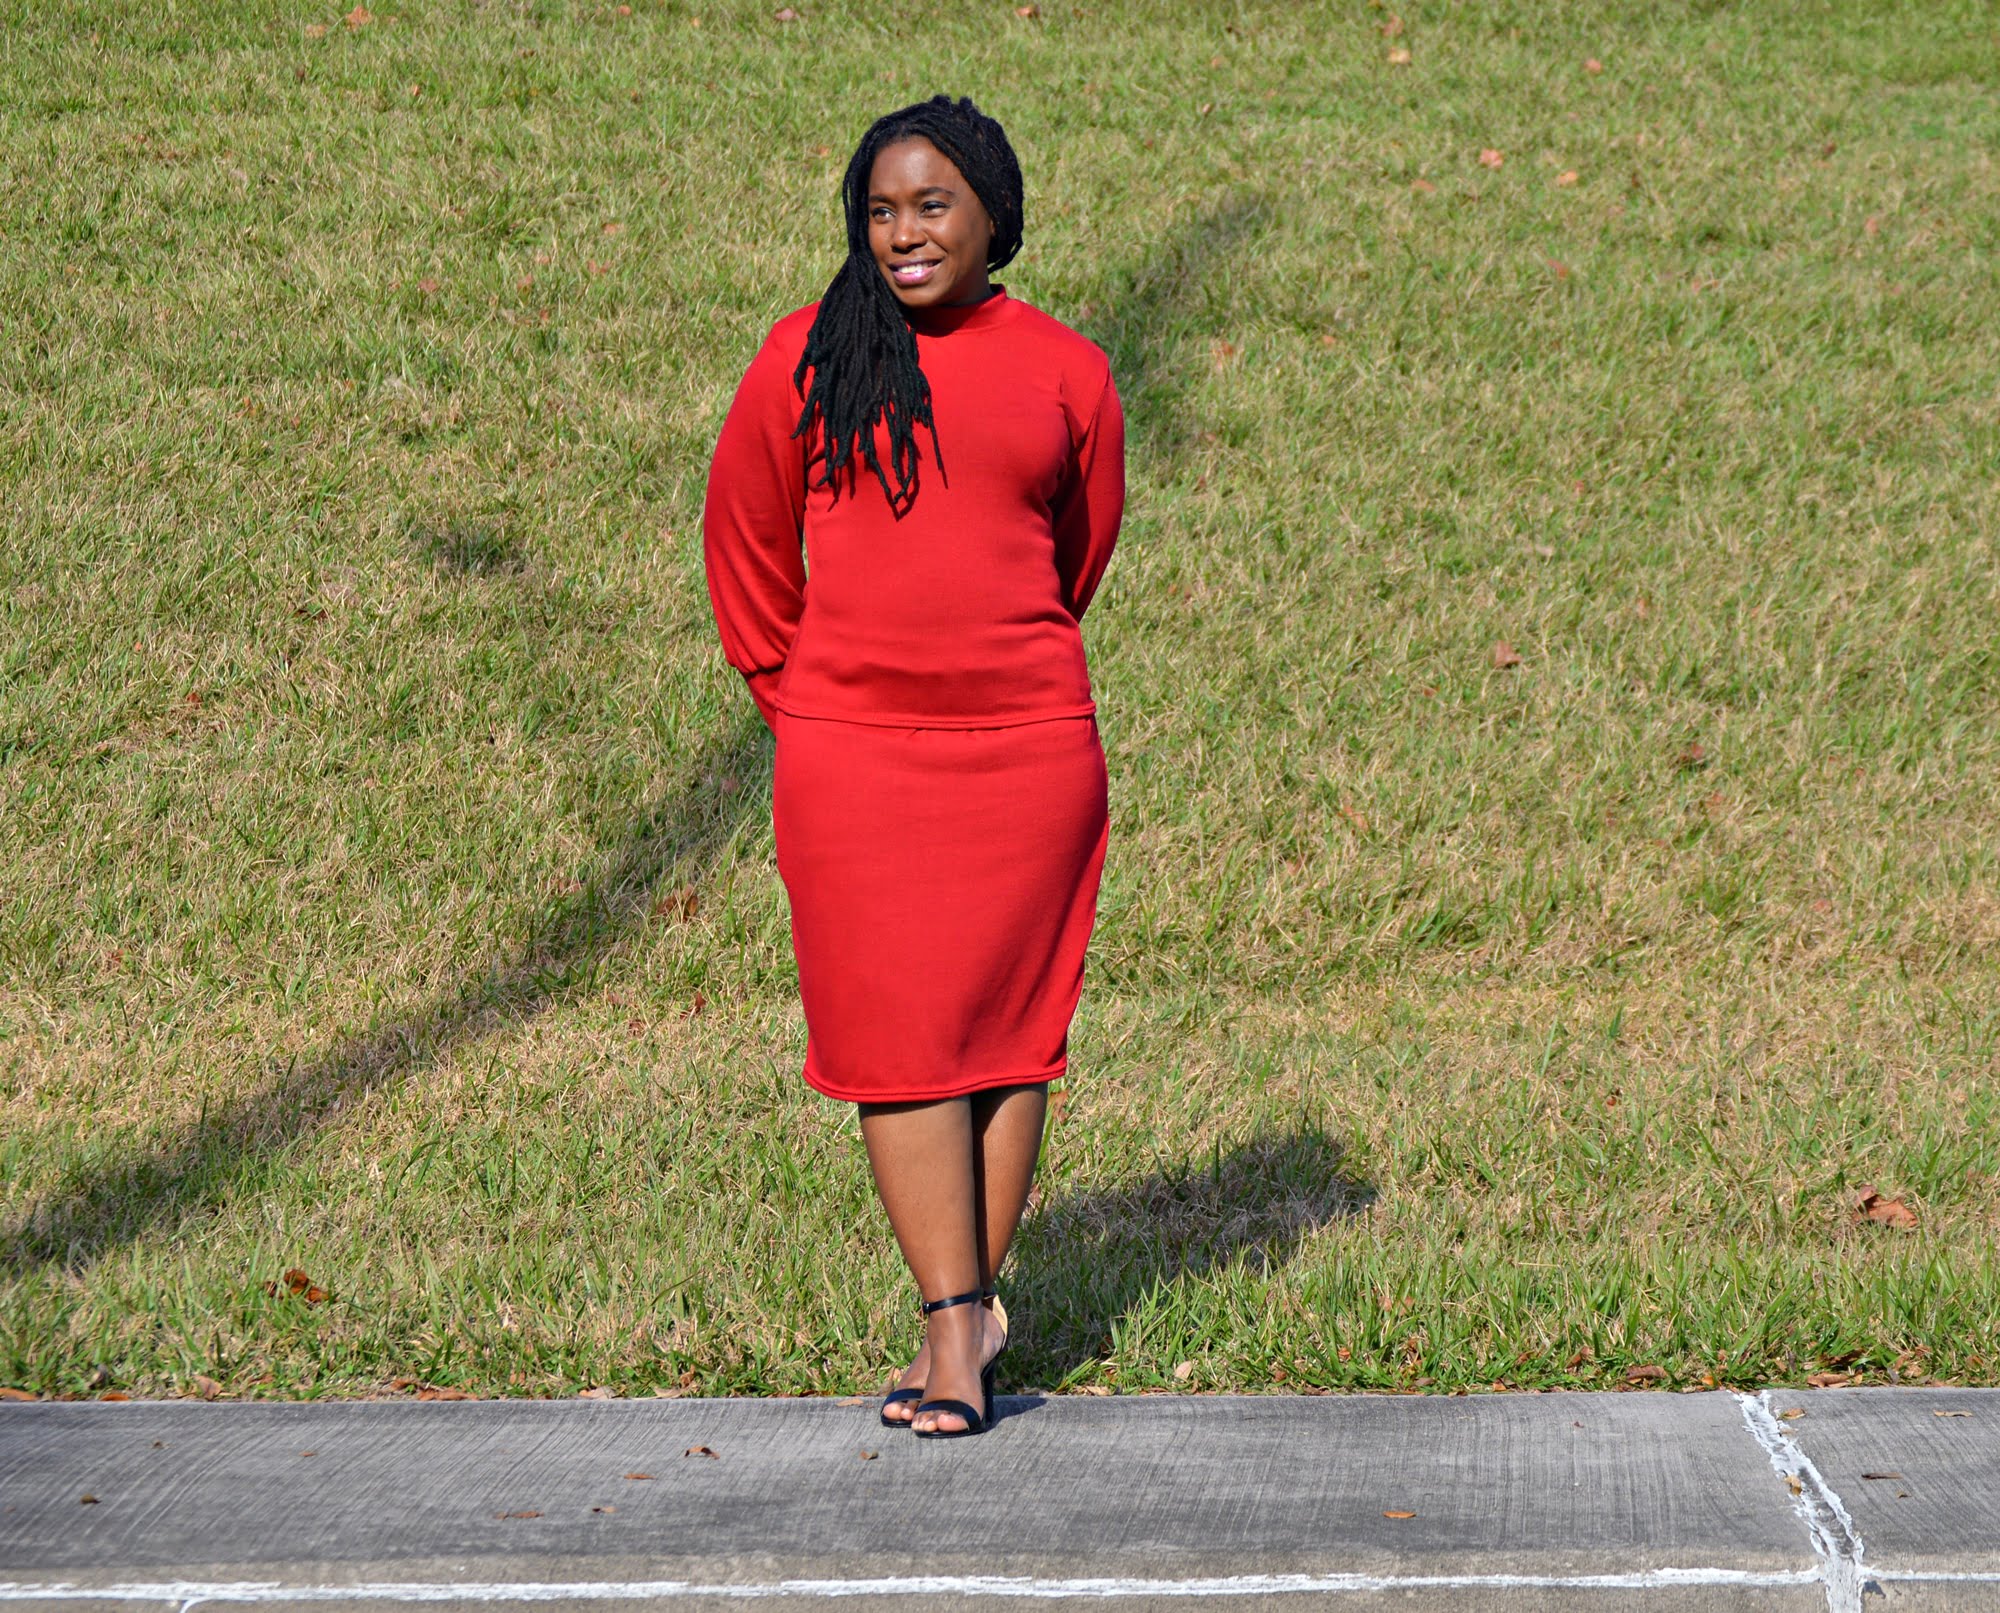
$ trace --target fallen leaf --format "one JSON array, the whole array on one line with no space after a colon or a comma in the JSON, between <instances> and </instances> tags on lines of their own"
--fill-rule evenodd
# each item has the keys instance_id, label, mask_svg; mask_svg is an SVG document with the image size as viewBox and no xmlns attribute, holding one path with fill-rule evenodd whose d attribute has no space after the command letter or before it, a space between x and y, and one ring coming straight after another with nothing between
<instances>
[{"instance_id":1,"label":"fallen leaf","mask_svg":"<svg viewBox=\"0 0 2000 1613\"><path fill-rule=\"evenodd\" d=\"M304 34L307 39L316 40L324 37L328 30L325 24L307 24L304 30Z\"/></svg>"},{"instance_id":2,"label":"fallen leaf","mask_svg":"<svg viewBox=\"0 0 2000 1613\"><path fill-rule=\"evenodd\" d=\"M624 1474L623 1478L629 1481L652 1481L655 1476L649 1473L635 1471Z\"/></svg>"},{"instance_id":3,"label":"fallen leaf","mask_svg":"<svg viewBox=\"0 0 2000 1613\"><path fill-rule=\"evenodd\" d=\"M357 29L366 25L374 20L373 14L367 10L365 6L358 5L343 18L347 27L351 29Z\"/></svg>"},{"instance_id":4,"label":"fallen leaf","mask_svg":"<svg viewBox=\"0 0 2000 1613\"><path fill-rule=\"evenodd\" d=\"M654 906L654 914L662 916L669 916L685 920L694 917L699 907L699 895L694 886L681 887L659 899Z\"/></svg>"},{"instance_id":5,"label":"fallen leaf","mask_svg":"<svg viewBox=\"0 0 2000 1613\"><path fill-rule=\"evenodd\" d=\"M865 1403L865 1397L857 1396L851 1396L836 1402L840 1408L848 1408L857 1407Z\"/></svg>"},{"instance_id":6,"label":"fallen leaf","mask_svg":"<svg viewBox=\"0 0 2000 1613\"><path fill-rule=\"evenodd\" d=\"M1172 1375L1177 1382L1185 1382L1193 1375L1194 1365L1193 1361L1182 1361L1175 1366Z\"/></svg>"},{"instance_id":7,"label":"fallen leaf","mask_svg":"<svg viewBox=\"0 0 2000 1613\"><path fill-rule=\"evenodd\" d=\"M1884 1480L1900 1480L1903 1476L1900 1472L1892 1470L1863 1472L1860 1476L1865 1480L1875 1481Z\"/></svg>"},{"instance_id":8,"label":"fallen leaf","mask_svg":"<svg viewBox=\"0 0 2000 1613\"><path fill-rule=\"evenodd\" d=\"M542 1513L537 1510L518 1510L520 1511L502 1512L492 1515L497 1519L532 1519L541 1517Z\"/></svg>"},{"instance_id":9,"label":"fallen leaf","mask_svg":"<svg viewBox=\"0 0 2000 1613\"><path fill-rule=\"evenodd\" d=\"M615 1505L594 1505L591 1509L593 1513L615 1513L617 1509Z\"/></svg>"},{"instance_id":10,"label":"fallen leaf","mask_svg":"<svg viewBox=\"0 0 2000 1613\"><path fill-rule=\"evenodd\" d=\"M1972 1416L1972 1412L1968 1410L1951 1409L1945 1410L1934 1410L1932 1416L1940 1418L1967 1418Z\"/></svg>"},{"instance_id":11,"label":"fallen leaf","mask_svg":"<svg viewBox=\"0 0 2000 1613\"><path fill-rule=\"evenodd\" d=\"M793 7L787 6L778 10L775 14L775 20L784 23L790 23L799 20L800 15Z\"/></svg>"},{"instance_id":12,"label":"fallen leaf","mask_svg":"<svg viewBox=\"0 0 2000 1613\"><path fill-rule=\"evenodd\" d=\"M1386 1519L1403 1520L1412 1519L1418 1515L1413 1511L1397 1510L1384 1510L1382 1514Z\"/></svg>"},{"instance_id":13,"label":"fallen leaf","mask_svg":"<svg viewBox=\"0 0 2000 1613\"><path fill-rule=\"evenodd\" d=\"M1871 1186L1862 1186L1858 1190L1857 1220L1870 1221L1896 1229L1906 1231L1915 1229L1918 1224L1917 1215L1900 1199L1886 1196Z\"/></svg>"},{"instance_id":14,"label":"fallen leaf","mask_svg":"<svg viewBox=\"0 0 2000 1613\"><path fill-rule=\"evenodd\" d=\"M1215 368L1220 371L1239 355L1241 349L1237 344L1219 339L1211 343L1211 356Z\"/></svg>"},{"instance_id":15,"label":"fallen leaf","mask_svg":"<svg viewBox=\"0 0 2000 1613\"><path fill-rule=\"evenodd\" d=\"M1801 1418L1806 1415L1804 1407L1793 1407L1781 1411L1777 1414L1780 1419L1788 1421Z\"/></svg>"},{"instance_id":16,"label":"fallen leaf","mask_svg":"<svg viewBox=\"0 0 2000 1613\"><path fill-rule=\"evenodd\" d=\"M475 1394L455 1387L426 1386L419 1389L415 1398L420 1401L470 1401L478 1398Z\"/></svg>"},{"instance_id":17,"label":"fallen leaf","mask_svg":"<svg viewBox=\"0 0 2000 1613\"><path fill-rule=\"evenodd\" d=\"M517 292L525 293L533 289L535 283L532 276L524 275L517 280Z\"/></svg>"},{"instance_id":18,"label":"fallen leaf","mask_svg":"<svg viewBox=\"0 0 2000 1613\"><path fill-rule=\"evenodd\" d=\"M1636 1365L1626 1370L1625 1382L1631 1383L1662 1382L1668 1377L1665 1369L1656 1365Z\"/></svg>"},{"instance_id":19,"label":"fallen leaf","mask_svg":"<svg viewBox=\"0 0 2000 1613\"><path fill-rule=\"evenodd\" d=\"M600 234L607 236L613 236L623 232L624 227L621 221L615 220L608 220L600 225Z\"/></svg>"},{"instance_id":20,"label":"fallen leaf","mask_svg":"<svg viewBox=\"0 0 2000 1613\"><path fill-rule=\"evenodd\" d=\"M99 1398L104 1402L129 1402L132 1398L127 1392L112 1390L103 1393Z\"/></svg>"},{"instance_id":21,"label":"fallen leaf","mask_svg":"<svg viewBox=\"0 0 2000 1613\"><path fill-rule=\"evenodd\" d=\"M1437 189L1436 185L1426 179L1418 178L1412 182L1411 188L1413 192L1421 194L1435 194Z\"/></svg>"},{"instance_id":22,"label":"fallen leaf","mask_svg":"<svg viewBox=\"0 0 2000 1613\"><path fill-rule=\"evenodd\" d=\"M1498 169L1504 164L1504 154L1497 149L1487 148L1480 151L1478 162L1490 169Z\"/></svg>"},{"instance_id":23,"label":"fallen leaf","mask_svg":"<svg viewBox=\"0 0 2000 1613\"><path fill-rule=\"evenodd\" d=\"M434 278L426 277L416 282L416 288L420 294L429 295L437 293L441 288L441 283Z\"/></svg>"},{"instance_id":24,"label":"fallen leaf","mask_svg":"<svg viewBox=\"0 0 2000 1613\"><path fill-rule=\"evenodd\" d=\"M1212 111L1213 103L1202 103L1197 110L1198 117L1205 117Z\"/></svg>"},{"instance_id":25,"label":"fallen leaf","mask_svg":"<svg viewBox=\"0 0 2000 1613\"><path fill-rule=\"evenodd\" d=\"M866 1449L862 1449L859 1453L859 1459L866 1461L872 1461L878 1458L878 1452Z\"/></svg>"},{"instance_id":26,"label":"fallen leaf","mask_svg":"<svg viewBox=\"0 0 2000 1613\"><path fill-rule=\"evenodd\" d=\"M191 1381L195 1391L203 1400L212 1400L222 1392L222 1385L216 1380L206 1375L196 1374Z\"/></svg>"},{"instance_id":27,"label":"fallen leaf","mask_svg":"<svg viewBox=\"0 0 2000 1613\"><path fill-rule=\"evenodd\" d=\"M1584 70L1591 74L1599 74L1604 70L1602 62L1594 58L1587 58L1583 64Z\"/></svg>"},{"instance_id":28,"label":"fallen leaf","mask_svg":"<svg viewBox=\"0 0 2000 1613\"><path fill-rule=\"evenodd\" d=\"M1114 1392L1109 1386L1098 1384L1080 1386L1077 1392L1084 1395L1095 1396L1109 1396Z\"/></svg>"},{"instance_id":29,"label":"fallen leaf","mask_svg":"<svg viewBox=\"0 0 2000 1613\"><path fill-rule=\"evenodd\" d=\"M1015 14L1022 19L1029 20L1037 18L1040 14L1038 5L1028 4L1016 7Z\"/></svg>"},{"instance_id":30,"label":"fallen leaf","mask_svg":"<svg viewBox=\"0 0 2000 1613\"><path fill-rule=\"evenodd\" d=\"M1554 272L1556 279L1560 281L1569 278L1571 272L1567 265L1558 260L1552 258L1547 260L1550 267Z\"/></svg>"},{"instance_id":31,"label":"fallen leaf","mask_svg":"<svg viewBox=\"0 0 2000 1613\"><path fill-rule=\"evenodd\" d=\"M99 1504L99 1498L93 1494L85 1493L79 1497L79 1504L90 1505Z\"/></svg>"},{"instance_id":32,"label":"fallen leaf","mask_svg":"<svg viewBox=\"0 0 2000 1613\"><path fill-rule=\"evenodd\" d=\"M1789 1489L1793 1495L1801 1495L1803 1489L1802 1482L1797 1475L1787 1474L1786 1481Z\"/></svg>"},{"instance_id":33,"label":"fallen leaf","mask_svg":"<svg viewBox=\"0 0 2000 1613\"><path fill-rule=\"evenodd\" d=\"M15 1387L0 1387L0 1401L21 1402L36 1402L40 1397L34 1392Z\"/></svg>"},{"instance_id":34,"label":"fallen leaf","mask_svg":"<svg viewBox=\"0 0 2000 1613\"><path fill-rule=\"evenodd\" d=\"M1402 34L1404 30L1404 23L1400 16L1392 14L1386 21L1379 26L1379 32L1385 37L1394 37Z\"/></svg>"},{"instance_id":35,"label":"fallen leaf","mask_svg":"<svg viewBox=\"0 0 2000 1613\"><path fill-rule=\"evenodd\" d=\"M596 1386L579 1392L579 1398L587 1398L595 1400L609 1400L618 1398L617 1390L608 1386Z\"/></svg>"},{"instance_id":36,"label":"fallen leaf","mask_svg":"<svg viewBox=\"0 0 2000 1613\"><path fill-rule=\"evenodd\" d=\"M1489 654L1491 663L1496 669L1505 669L1520 665L1523 659L1509 641L1497 641Z\"/></svg>"},{"instance_id":37,"label":"fallen leaf","mask_svg":"<svg viewBox=\"0 0 2000 1613\"><path fill-rule=\"evenodd\" d=\"M1579 182L1579 173L1575 170L1566 170L1558 176L1556 182L1558 186L1565 187L1573 186Z\"/></svg>"},{"instance_id":38,"label":"fallen leaf","mask_svg":"<svg viewBox=\"0 0 2000 1613\"><path fill-rule=\"evenodd\" d=\"M1683 770L1692 770L1702 767L1708 759L1705 749L1699 741L1692 741L1677 754L1676 766Z\"/></svg>"},{"instance_id":39,"label":"fallen leaf","mask_svg":"<svg viewBox=\"0 0 2000 1613\"><path fill-rule=\"evenodd\" d=\"M1810 1388L1828 1388L1845 1386L1850 1380L1849 1374L1837 1372L1822 1372L1808 1375L1806 1382Z\"/></svg>"},{"instance_id":40,"label":"fallen leaf","mask_svg":"<svg viewBox=\"0 0 2000 1613\"><path fill-rule=\"evenodd\" d=\"M1863 229L1866 236L1873 238L1880 233L1881 221L1879 215L1871 215L1864 220Z\"/></svg>"},{"instance_id":41,"label":"fallen leaf","mask_svg":"<svg viewBox=\"0 0 2000 1613\"><path fill-rule=\"evenodd\" d=\"M1410 49L1398 47L1390 50L1387 54L1387 64L1394 66L1406 66L1411 64L1412 56Z\"/></svg>"},{"instance_id":42,"label":"fallen leaf","mask_svg":"<svg viewBox=\"0 0 2000 1613\"><path fill-rule=\"evenodd\" d=\"M713 1459L717 1459L717 1453L711 1448L705 1445L699 1445L685 1449L684 1457L701 1457Z\"/></svg>"}]
</instances>

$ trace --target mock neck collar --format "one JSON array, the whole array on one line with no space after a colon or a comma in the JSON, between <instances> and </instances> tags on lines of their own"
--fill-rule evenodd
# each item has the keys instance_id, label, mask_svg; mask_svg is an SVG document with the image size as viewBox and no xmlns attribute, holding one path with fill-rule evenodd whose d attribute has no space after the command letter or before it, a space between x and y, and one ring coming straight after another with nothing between
<instances>
[{"instance_id":1,"label":"mock neck collar","mask_svg":"<svg viewBox=\"0 0 2000 1613\"><path fill-rule=\"evenodd\" d=\"M941 335L990 326L1006 316L1013 304L1003 283L993 283L990 296L974 303L904 310L905 316L914 331L924 335Z\"/></svg>"}]
</instances>

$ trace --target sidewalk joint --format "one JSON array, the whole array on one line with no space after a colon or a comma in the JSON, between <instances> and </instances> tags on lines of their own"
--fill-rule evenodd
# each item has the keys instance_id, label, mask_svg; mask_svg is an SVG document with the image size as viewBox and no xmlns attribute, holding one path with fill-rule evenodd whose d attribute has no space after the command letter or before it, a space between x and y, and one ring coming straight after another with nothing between
<instances>
[{"instance_id":1,"label":"sidewalk joint","mask_svg":"<svg viewBox=\"0 0 2000 1613\"><path fill-rule=\"evenodd\" d=\"M1826 1589L1828 1613L1862 1613L1862 1595L1874 1584L1863 1569L1864 1543L1844 1504L1771 1408L1769 1390L1755 1393L1736 1392L1746 1428L1764 1451L1772 1467L1792 1491L1795 1509L1804 1523Z\"/></svg>"}]
</instances>

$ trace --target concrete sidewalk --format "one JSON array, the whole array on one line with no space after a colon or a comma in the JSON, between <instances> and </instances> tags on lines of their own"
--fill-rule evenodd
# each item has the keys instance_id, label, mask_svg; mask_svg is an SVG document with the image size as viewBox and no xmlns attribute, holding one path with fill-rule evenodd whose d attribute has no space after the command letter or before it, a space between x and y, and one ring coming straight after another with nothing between
<instances>
[{"instance_id":1,"label":"concrete sidewalk","mask_svg":"<svg viewBox=\"0 0 2000 1613\"><path fill-rule=\"evenodd\" d=\"M1460 1609L2000 1609L2000 1390L1841 1390L1768 1394L1007 1399L992 1433L966 1442L924 1442L878 1427L874 1401L690 1401L281 1404L45 1403L0 1406L0 1601L45 1609L228 1602L383 1610L394 1602L546 1602L697 1609L764 1601L886 1608L989 1607Z\"/></svg>"}]
</instances>

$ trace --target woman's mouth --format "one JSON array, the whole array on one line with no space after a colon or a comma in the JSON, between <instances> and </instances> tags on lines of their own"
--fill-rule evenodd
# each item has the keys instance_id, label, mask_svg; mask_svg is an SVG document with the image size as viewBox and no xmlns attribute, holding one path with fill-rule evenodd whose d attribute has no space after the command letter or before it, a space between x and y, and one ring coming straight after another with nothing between
<instances>
[{"instance_id":1,"label":"woman's mouth","mask_svg":"<svg viewBox=\"0 0 2000 1613\"><path fill-rule=\"evenodd\" d=\"M940 265L941 260L926 260L916 262L890 265L892 276L897 285L914 286L923 284L929 280Z\"/></svg>"}]
</instances>

